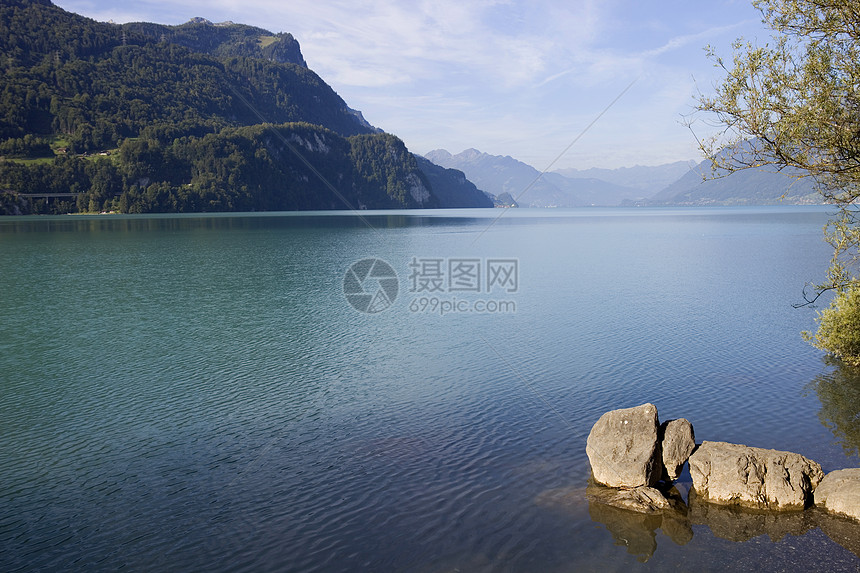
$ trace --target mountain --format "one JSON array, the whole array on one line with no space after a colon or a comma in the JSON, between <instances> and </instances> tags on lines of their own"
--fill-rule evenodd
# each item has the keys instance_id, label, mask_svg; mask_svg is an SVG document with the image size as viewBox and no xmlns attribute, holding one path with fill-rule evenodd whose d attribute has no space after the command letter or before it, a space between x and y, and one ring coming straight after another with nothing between
<instances>
[{"instance_id":1,"label":"mountain","mask_svg":"<svg viewBox=\"0 0 860 573\"><path fill-rule=\"evenodd\" d=\"M535 207L572 207L596 205L617 205L626 200L641 199L645 194L640 190L621 186L594 178L582 179L572 179L557 173L541 173L531 166L507 156L493 156L474 149L469 149L455 155L441 149L428 152L425 157L438 165L462 170L471 181L482 190L497 196L508 193L522 206Z\"/></svg>"},{"instance_id":2,"label":"mountain","mask_svg":"<svg viewBox=\"0 0 860 573\"><path fill-rule=\"evenodd\" d=\"M454 155L444 150L433 150L424 156L438 165L460 169L481 189L492 194L510 193L523 207L561 207L635 205L734 205L799 204L821 203L821 197L810 178L791 177L799 173L786 170L778 174L771 168L742 169L731 174L711 172L711 163L707 160L693 166L683 161L652 167L640 166L616 169L562 170L541 174L534 168L510 157L492 156L473 149ZM659 190L654 190L666 181L670 182Z\"/></svg>"},{"instance_id":3,"label":"mountain","mask_svg":"<svg viewBox=\"0 0 860 573\"><path fill-rule=\"evenodd\" d=\"M122 34L133 37L147 37L152 40L180 45L195 51L209 54L218 57L248 57L269 60L274 62L295 64L307 68L298 43L290 33L273 34L263 29L229 22L215 24L203 18L195 18L182 25L170 26L143 22L123 24L120 27Z\"/></svg>"},{"instance_id":4,"label":"mountain","mask_svg":"<svg viewBox=\"0 0 860 573\"><path fill-rule=\"evenodd\" d=\"M800 172L788 170L778 173L771 167L741 169L730 174L723 172L712 173L710 160L705 160L692 169L678 180L650 198L648 203L655 204L686 205L755 205L778 204L815 204L822 203L821 195L817 192L814 182L809 178L797 178Z\"/></svg>"},{"instance_id":5,"label":"mountain","mask_svg":"<svg viewBox=\"0 0 860 573\"><path fill-rule=\"evenodd\" d=\"M598 178L570 178L557 173L548 172L543 175L544 179L566 192L572 197L576 197L581 205L588 206L615 206L627 201L638 200L646 196L645 192L640 189L618 185Z\"/></svg>"},{"instance_id":6,"label":"mountain","mask_svg":"<svg viewBox=\"0 0 860 573\"><path fill-rule=\"evenodd\" d=\"M419 168L429 182L440 203L448 207L462 208L493 207L494 203L491 198L476 187L472 182L468 180L463 172L458 170L445 168L435 164L423 157L415 155Z\"/></svg>"},{"instance_id":7,"label":"mountain","mask_svg":"<svg viewBox=\"0 0 860 573\"><path fill-rule=\"evenodd\" d=\"M0 174L4 187L16 190L20 195L5 198L0 205L6 205L7 214L22 214L28 211L17 199L87 190L71 199L53 204L54 209L45 209L39 200L30 210L41 212L101 211L107 208L124 213L346 209L430 208L441 206L413 156L399 139L389 134L369 134L345 137L319 126L303 123L286 124L231 127L199 137L180 137L169 145L142 138L126 140L114 156L92 159L61 157L52 162L32 164L10 161L0 163Z\"/></svg>"},{"instance_id":8,"label":"mountain","mask_svg":"<svg viewBox=\"0 0 860 573\"><path fill-rule=\"evenodd\" d=\"M30 0L0 0L0 53L5 60L3 98L0 102L0 138L62 135L74 153L115 147L124 139L141 135L144 128L165 125L184 133L209 132L228 126L303 121L320 125L346 136L373 132L320 77L306 67L296 42L290 35L260 36L265 31L240 25L218 26L194 22L175 27L143 24L116 25L97 22L63 10L49 3ZM261 57L267 49L277 46L297 63L284 63ZM261 37L277 39L263 50Z\"/></svg>"},{"instance_id":9,"label":"mountain","mask_svg":"<svg viewBox=\"0 0 860 573\"><path fill-rule=\"evenodd\" d=\"M624 167L615 169L593 168L582 170L572 169L572 168L553 171L568 178L594 178L618 185L641 190L648 196L655 194L676 181L692 169L697 164L693 161L678 161L671 163L655 166L642 166Z\"/></svg>"},{"instance_id":10,"label":"mountain","mask_svg":"<svg viewBox=\"0 0 860 573\"><path fill-rule=\"evenodd\" d=\"M428 160L443 167L461 170L479 189L496 196L507 193L518 201L519 205L534 206L549 206L567 203L567 199L561 190L544 180L538 180L539 173L533 167L509 157L492 156L471 148L455 156L444 150L434 150L425 155ZM522 193L528 188L528 193Z\"/></svg>"},{"instance_id":11,"label":"mountain","mask_svg":"<svg viewBox=\"0 0 860 573\"><path fill-rule=\"evenodd\" d=\"M233 23L214 24L200 18L179 26L139 23L121 25L98 22L63 10L46 0L0 0L0 191L0 212L59 212L111 210L133 212L447 207L462 200L451 177L437 177L446 199L440 201L416 159L399 139L373 127L305 64L297 41L291 36Z\"/></svg>"}]
</instances>

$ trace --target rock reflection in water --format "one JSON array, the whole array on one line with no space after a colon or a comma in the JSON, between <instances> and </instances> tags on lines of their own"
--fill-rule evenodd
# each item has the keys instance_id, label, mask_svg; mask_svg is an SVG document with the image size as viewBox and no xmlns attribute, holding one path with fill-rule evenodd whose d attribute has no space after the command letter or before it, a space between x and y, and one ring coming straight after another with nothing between
<instances>
[{"instance_id":1,"label":"rock reflection in water","mask_svg":"<svg viewBox=\"0 0 860 573\"><path fill-rule=\"evenodd\" d=\"M628 494L624 491L592 484L586 488L586 495L589 505L589 514L592 520L603 524L612 535L617 545L626 546L627 551L643 563L648 561L657 549L656 529L661 529L663 533L678 545L684 545L693 539L693 533L686 506L680 493L676 488L662 492L670 503L670 507L650 513L643 513L618 507L620 499Z\"/></svg>"},{"instance_id":2,"label":"rock reflection in water","mask_svg":"<svg viewBox=\"0 0 860 573\"><path fill-rule=\"evenodd\" d=\"M687 513L687 508L680 491L674 487L670 490L661 492L669 500L669 507L648 513L630 510L632 491L605 487L591 482L586 488L563 488L545 491L537 497L536 503L545 508L577 514L585 510L586 505L592 521L602 524L611 534L616 544L624 547L641 562L647 562L656 551L658 529L678 545L684 545L693 539L693 532Z\"/></svg>"},{"instance_id":3,"label":"rock reflection in water","mask_svg":"<svg viewBox=\"0 0 860 573\"><path fill-rule=\"evenodd\" d=\"M848 518L828 513L820 509L815 509L810 512L813 516L817 526L831 539L849 551L860 557L860 523Z\"/></svg>"},{"instance_id":4,"label":"rock reflection in water","mask_svg":"<svg viewBox=\"0 0 860 573\"><path fill-rule=\"evenodd\" d=\"M774 544L780 541L787 535L801 536L818 527L833 541L860 557L860 523L847 518L831 514L817 508L788 512L770 512L713 504L697 500L694 489L690 494L690 520L695 525L706 525L715 536L735 542L745 542L757 537L767 535Z\"/></svg>"},{"instance_id":5,"label":"rock reflection in water","mask_svg":"<svg viewBox=\"0 0 860 573\"><path fill-rule=\"evenodd\" d=\"M739 507L709 503L697 497L695 490L691 490L689 497L689 514L691 522L695 525L707 525L715 536L734 542L743 542L766 534L773 542L778 542L788 535L800 536L817 526L812 512L803 510L778 512L774 511L753 510Z\"/></svg>"},{"instance_id":6,"label":"rock reflection in water","mask_svg":"<svg viewBox=\"0 0 860 573\"><path fill-rule=\"evenodd\" d=\"M860 557L860 523L815 508L798 511L766 511L709 503L697 497L694 490L690 490L688 496L689 504L684 501L681 491L675 487L662 493L669 501L671 507L648 513L628 509L630 492L589 483L587 488L567 488L545 491L535 501L542 507L565 510L576 513L583 510L586 503L591 521L602 524L612 536L616 545L623 546L641 562L648 562L658 549L658 530L680 547L693 540L693 525L706 525L715 537L739 543L766 536L774 543L781 542L787 536L802 536L819 527L831 540ZM683 490L690 484L680 484Z\"/></svg>"}]
</instances>

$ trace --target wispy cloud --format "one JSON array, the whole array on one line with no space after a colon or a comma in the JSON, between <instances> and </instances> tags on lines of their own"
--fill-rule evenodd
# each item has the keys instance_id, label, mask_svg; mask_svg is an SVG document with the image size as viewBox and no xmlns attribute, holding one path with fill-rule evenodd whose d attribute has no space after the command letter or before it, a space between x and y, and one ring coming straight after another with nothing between
<instances>
[{"instance_id":1,"label":"wispy cloud","mask_svg":"<svg viewBox=\"0 0 860 573\"><path fill-rule=\"evenodd\" d=\"M535 88L539 88L544 86L569 74L573 72L575 69L569 69L556 73L544 79L534 86Z\"/></svg>"},{"instance_id":2,"label":"wispy cloud","mask_svg":"<svg viewBox=\"0 0 860 573\"><path fill-rule=\"evenodd\" d=\"M702 43L710 39L721 36L725 34L742 30L757 22L753 20L745 20L727 25L710 28L697 33L674 37L658 48L645 51L640 55L644 58L652 58L657 57L671 51L685 47L691 44L701 47Z\"/></svg>"}]
</instances>

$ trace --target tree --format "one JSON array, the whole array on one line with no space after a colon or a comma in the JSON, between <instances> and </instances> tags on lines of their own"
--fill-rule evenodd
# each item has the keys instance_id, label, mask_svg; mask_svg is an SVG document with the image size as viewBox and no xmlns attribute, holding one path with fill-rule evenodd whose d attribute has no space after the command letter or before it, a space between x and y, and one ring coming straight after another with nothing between
<instances>
[{"instance_id":1,"label":"tree","mask_svg":"<svg viewBox=\"0 0 860 573\"><path fill-rule=\"evenodd\" d=\"M733 60L729 65L709 47L708 55L726 75L711 95L700 95L696 108L714 118L723 129L716 135L700 141L701 150L711 159L715 170L729 173L740 169L770 165L800 177L813 177L824 199L838 207L838 212L825 229L825 237L834 249L826 279L815 286L815 293L804 295L809 305L825 292L836 291L833 305L819 316L819 333L808 337L813 343L851 363L860 363L860 347L833 346L835 340L860 339L860 332L848 332L844 329L860 329L860 306L854 303L860 292L857 270L860 262L860 211L857 204L860 193L860 0L753 0L753 5L763 14L763 21L774 33L771 42L761 47L742 40L735 41Z\"/></svg>"},{"instance_id":2,"label":"tree","mask_svg":"<svg viewBox=\"0 0 860 573\"><path fill-rule=\"evenodd\" d=\"M860 366L860 288L842 288L832 300L830 307L820 312L818 319L819 326L815 335L804 331L803 336L816 347L826 351L850 366Z\"/></svg>"}]
</instances>

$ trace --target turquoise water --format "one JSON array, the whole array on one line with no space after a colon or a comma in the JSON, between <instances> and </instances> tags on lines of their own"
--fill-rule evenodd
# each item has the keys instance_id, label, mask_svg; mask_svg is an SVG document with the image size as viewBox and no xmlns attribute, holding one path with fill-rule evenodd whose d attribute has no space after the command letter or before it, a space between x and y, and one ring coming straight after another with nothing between
<instances>
[{"instance_id":1,"label":"turquoise water","mask_svg":"<svg viewBox=\"0 0 860 573\"><path fill-rule=\"evenodd\" d=\"M280 214L207 216L0 218L0 570L378 571L789 570L800 568L856 569L860 564L860 528L837 521L751 525L738 516L694 520L686 535L669 534L670 528L597 512L584 497L589 472L584 443L591 425L606 410L653 402L663 418L687 417L698 438L795 451L819 461L826 471L860 464L857 376L828 362L798 334L814 327L814 309L794 309L805 283L823 277L830 253L820 234L829 212L822 207L763 208L520 210ZM344 278L354 263L370 257L387 262L397 275L397 293L377 299L376 312L358 312L344 294ZM381 278L358 279L368 295L378 294ZM685 497L690 478L685 472L677 486Z\"/></svg>"}]
</instances>

